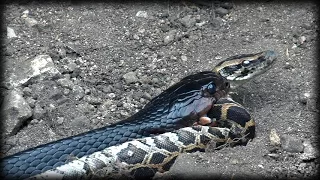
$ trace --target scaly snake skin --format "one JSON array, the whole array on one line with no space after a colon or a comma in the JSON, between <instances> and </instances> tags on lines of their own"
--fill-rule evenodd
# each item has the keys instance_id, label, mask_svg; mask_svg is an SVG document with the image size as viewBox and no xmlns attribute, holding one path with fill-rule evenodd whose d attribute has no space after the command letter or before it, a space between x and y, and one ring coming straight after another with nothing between
<instances>
[{"instance_id":1,"label":"scaly snake skin","mask_svg":"<svg viewBox=\"0 0 320 180\"><path fill-rule=\"evenodd\" d=\"M224 77L228 79L233 83L234 81L238 82L252 78L264 72L270 65L276 57L274 51L266 51L261 53L235 56L219 63L212 72L201 72L187 77L183 79L178 83L162 93L151 101L138 113L124 121L102 128L47 144L4 158L0 168L6 178L17 178L21 179L31 177L47 177L48 173L51 173L52 177L86 177L90 174L96 175L95 166L100 167L109 166L107 162L112 163L111 161L102 161L99 158L106 160L105 158L110 156L128 172L134 177L138 174L135 169L144 163L143 172L149 172L146 168L154 172L158 171L162 172L168 169L177 155L188 150L182 142L178 140L174 142L180 144L173 154L168 154L166 158L159 158L162 150L151 148L156 148L155 144L141 143L149 140L149 141L169 135L176 138L183 137L182 134L187 131L193 136L197 136L195 131L190 132L192 128L187 128L153 137L147 137L151 135L167 132L197 123L200 117L207 115L214 120L210 124L214 126L225 127L220 130L216 129L210 133L208 129L205 136L209 134L208 139L216 141L227 142L226 139L231 139L240 137L253 138L254 134L254 122L249 113L240 105L228 99L219 103L215 104L220 98L225 97L228 92L229 84ZM120 158L123 154L117 153L116 149L124 150L130 144L134 150L127 151L127 155L138 153L140 151L146 151L145 155L141 155L141 158L158 158L157 163L152 163L152 161L137 161L129 163ZM192 147L191 150L202 149L207 144L196 139L189 137L190 143ZM166 147L162 149L173 148L173 144L170 145L171 139L166 142ZM74 167L72 166L81 162L85 164ZM226 132L225 128L232 131L231 135ZM70 162L70 156L78 160ZM130 140L144 137L148 138L131 141ZM104 172L104 177L109 174ZM116 172L117 168L111 169ZM101 154L107 155L104 158ZM85 176L84 175L78 172L84 172ZM170 163L166 159L170 159ZM114 146L120 144L120 146Z\"/></svg>"}]
</instances>

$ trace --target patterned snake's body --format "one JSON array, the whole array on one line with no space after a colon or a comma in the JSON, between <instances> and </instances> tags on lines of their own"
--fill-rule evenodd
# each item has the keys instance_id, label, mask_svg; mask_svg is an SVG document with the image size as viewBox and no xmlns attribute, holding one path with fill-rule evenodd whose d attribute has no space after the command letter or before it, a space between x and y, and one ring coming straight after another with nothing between
<instances>
[{"instance_id":1,"label":"patterned snake's body","mask_svg":"<svg viewBox=\"0 0 320 180\"><path fill-rule=\"evenodd\" d=\"M51 172L63 167L68 166L71 157L83 159L93 155L95 152L100 153L119 144L127 144L134 139L141 138L172 131L177 129L193 125L194 123L203 124L202 122L198 122L200 118L208 114L210 118L215 119L211 124L226 127L236 136L240 135L254 134L254 123L250 115L241 119L228 114L246 114L244 109L240 106L233 111L231 107L235 107L238 105L224 106L225 102L219 104L217 101L228 94L229 86L229 82L225 79L240 72L232 71L228 68L238 64L242 58L242 65L247 66L240 73L243 79L248 79L252 77L250 71L262 73L271 63L265 62L272 62L275 57L273 50L260 53L248 55L234 56L233 60L238 62L232 65L232 59L224 60L225 64L217 65L213 72L202 72L188 76L162 93L147 104L141 111L129 118L113 125L94 130L78 135L36 147L2 159L1 166L2 175L6 178L22 179L43 173ZM163 160L157 160L159 161L155 169L160 170L163 168ZM228 138L233 137L228 135L221 137L215 133L211 133L212 137ZM184 131L183 129L171 133L180 136L179 133ZM201 146L193 141L193 146L195 149ZM236 79L228 79L231 81L236 81ZM132 166L137 167L138 162ZM240 69L239 66L232 69ZM175 154L183 152L179 150ZM256 68L250 69L253 65ZM222 111L229 111L227 114ZM237 113L239 109L242 113ZM134 141L144 141L147 139ZM191 138L190 141L196 140ZM152 139L156 137L149 137Z\"/></svg>"}]
</instances>

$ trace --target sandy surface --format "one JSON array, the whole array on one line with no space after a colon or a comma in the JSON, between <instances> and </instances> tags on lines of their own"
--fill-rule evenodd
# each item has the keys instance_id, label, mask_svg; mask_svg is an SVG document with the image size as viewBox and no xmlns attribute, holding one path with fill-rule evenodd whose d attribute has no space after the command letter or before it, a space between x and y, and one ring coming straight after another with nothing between
<instances>
[{"instance_id":1,"label":"sandy surface","mask_svg":"<svg viewBox=\"0 0 320 180\"><path fill-rule=\"evenodd\" d=\"M277 148L271 146L269 139L270 130L274 128L280 137L291 138L310 141L316 147L316 115L319 109L316 108L316 51L317 26L316 21L316 5L308 3L276 3L272 2L258 3L218 3L207 6L185 2L166 3L140 3L44 4L14 4L6 6L4 25L13 29L18 37L4 40L4 44L7 73L14 67L18 66L25 60L41 54L49 55L60 72L66 71L61 78L70 79L72 87L79 86L84 91L74 91L62 86L54 79L33 82L19 88L26 92L26 86L31 89L31 94L25 94L25 98L45 111L36 118L30 117L14 136L5 137L2 153L8 155L39 145L110 124L129 117L143 107L149 100L185 76L199 71L210 70L221 60L237 54L252 53L270 49L280 54L274 67L265 74L239 88L234 98L251 112L257 123L256 138L246 146L224 149L212 152L185 154L179 157L169 172L157 178L192 178L196 177L209 178L215 177L224 178L244 177L293 178L311 177L315 175L319 166L318 158L307 161L300 160L301 152L288 152L281 147ZM35 25L21 17L25 11L29 11L28 16L37 21ZM124 75L132 71L136 76L130 84ZM65 67L70 65L70 61L77 65L74 72L68 72ZM54 93L62 95L59 99L48 98L52 92L53 87L57 87Z\"/></svg>"}]
</instances>

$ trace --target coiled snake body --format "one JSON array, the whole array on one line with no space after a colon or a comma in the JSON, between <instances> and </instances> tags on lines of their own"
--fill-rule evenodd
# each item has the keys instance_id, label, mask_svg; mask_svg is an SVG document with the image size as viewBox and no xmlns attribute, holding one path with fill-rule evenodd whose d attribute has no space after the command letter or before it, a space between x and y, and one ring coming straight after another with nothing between
<instances>
[{"instance_id":1,"label":"coiled snake body","mask_svg":"<svg viewBox=\"0 0 320 180\"><path fill-rule=\"evenodd\" d=\"M244 108L230 99L226 98L230 87L229 80L232 86L234 81L238 82L249 79L266 70L275 58L275 54L272 50L259 53L234 56L223 61L216 66L213 71L200 72L186 77L176 84L172 86L149 102L143 109L128 119L112 125L36 147L4 158L0 168L4 178L22 179L31 177L36 178L71 178L78 177L85 178L92 177L92 173L114 164L111 173L117 169L115 163L129 165L123 169L137 177L143 172L149 172L163 171L169 169L178 153L202 149L211 140L226 142L231 139L245 136L252 139L254 135L254 121ZM193 125L208 125L217 127L189 127ZM202 122L201 118L207 116L210 121ZM103 173L103 177L110 174L110 171ZM80 162L85 165L73 165ZM77 159L70 162L70 157ZM125 155L131 157L119 158ZM184 144L183 139L189 143ZM134 158L137 153L139 158ZM66 172L63 170L71 170Z\"/></svg>"}]
</instances>

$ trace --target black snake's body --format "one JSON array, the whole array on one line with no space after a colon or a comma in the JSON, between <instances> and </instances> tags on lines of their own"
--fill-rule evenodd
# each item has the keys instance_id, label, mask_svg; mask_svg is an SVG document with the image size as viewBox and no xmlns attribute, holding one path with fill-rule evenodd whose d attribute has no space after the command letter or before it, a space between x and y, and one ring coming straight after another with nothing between
<instances>
[{"instance_id":1,"label":"black snake's body","mask_svg":"<svg viewBox=\"0 0 320 180\"><path fill-rule=\"evenodd\" d=\"M214 104L221 98L226 97L229 89L229 83L225 78L232 77L238 77L239 81L248 79L254 76L256 72L260 73L268 67L275 58L274 51L267 51L261 53L239 56L223 61L226 64L221 64L215 68L213 72L202 72L188 76L162 93L147 104L141 111L129 118L113 125L94 130L78 135L36 147L2 159L1 167L2 175L6 178L23 179L46 172L58 168L67 164L70 157L79 158L83 157L85 158L96 152L100 153L112 146L118 145L134 139L146 137L171 131L192 125L198 122L200 117L207 115L211 118L215 119L211 125L227 128L236 135L227 135L226 138L234 138L239 135L244 136L248 135L253 137L254 131L254 122L245 109L235 103L226 101L216 105ZM157 169L162 168L159 161ZM193 148L198 148L197 144L193 144ZM216 134L212 134L214 137L219 136ZM229 107L228 103L234 104ZM204 125L201 122L197 124Z\"/></svg>"},{"instance_id":2,"label":"black snake's body","mask_svg":"<svg viewBox=\"0 0 320 180\"><path fill-rule=\"evenodd\" d=\"M202 72L197 74L188 76L162 93L145 106L141 111L129 118L116 124L91 131L82 134L57 141L36 147L2 159L1 169L5 177L10 178L27 178L45 171L65 164L71 155L77 159L108 147L123 143L129 140L150 136L152 134L158 134L193 125L201 115L205 114L210 110L212 106L220 96L224 96L229 87L227 81L222 77L213 72Z\"/></svg>"}]
</instances>

